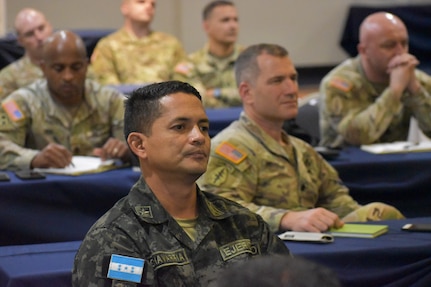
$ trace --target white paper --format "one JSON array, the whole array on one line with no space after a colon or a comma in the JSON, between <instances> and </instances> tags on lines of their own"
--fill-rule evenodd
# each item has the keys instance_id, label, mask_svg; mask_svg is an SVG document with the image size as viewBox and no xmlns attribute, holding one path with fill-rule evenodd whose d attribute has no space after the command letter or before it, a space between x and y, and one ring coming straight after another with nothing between
<instances>
[{"instance_id":1,"label":"white paper","mask_svg":"<svg viewBox=\"0 0 431 287\"><path fill-rule=\"evenodd\" d=\"M405 141L400 141L398 142L388 143L384 143L368 145L361 145L361 149L368 152L377 154L398 153L418 152L425 151L431 151L431 142L426 141L422 142L416 143Z\"/></svg>"},{"instance_id":2,"label":"white paper","mask_svg":"<svg viewBox=\"0 0 431 287\"><path fill-rule=\"evenodd\" d=\"M77 175L79 174L95 172L99 170L104 167L113 166L116 162L112 159L102 161L100 157L82 156L72 156L72 164L64 168L36 168L33 170L45 173L61 174L72 175Z\"/></svg>"}]
</instances>

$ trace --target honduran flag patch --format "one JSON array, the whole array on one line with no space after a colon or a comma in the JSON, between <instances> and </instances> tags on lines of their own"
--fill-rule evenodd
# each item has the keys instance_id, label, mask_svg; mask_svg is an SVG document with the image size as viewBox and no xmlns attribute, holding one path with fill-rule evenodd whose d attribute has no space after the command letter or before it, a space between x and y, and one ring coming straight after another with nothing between
<instances>
[{"instance_id":1,"label":"honduran flag patch","mask_svg":"<svg viewBox=\"0 0 431 287\"><path fill-rule=\"evenodd\" d=\"M119 255L115 254L112 254L109 266L107 277L113 279L134 282L138 283L141 282L142 275L145 261L144 259L137 258Z\"/></svg>"}]
</instances>

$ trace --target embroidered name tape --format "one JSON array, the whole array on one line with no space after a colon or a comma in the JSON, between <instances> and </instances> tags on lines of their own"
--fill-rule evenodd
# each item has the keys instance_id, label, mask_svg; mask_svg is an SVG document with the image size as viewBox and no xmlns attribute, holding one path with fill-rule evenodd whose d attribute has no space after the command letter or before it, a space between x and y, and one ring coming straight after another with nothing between
<instances>
[{"instance_id":1,"label":"embroidered name tape","mask_svg":"<svg viewBox=\"0 0 431 287\"><path fill-rule=\"evenodd\" d=\"M138 283L141 282L142 274L145 261L144 259L129 257L120 255L112 254L109 266L107 277L113 279L134 282Z\"/></svg>"}]
</instances>

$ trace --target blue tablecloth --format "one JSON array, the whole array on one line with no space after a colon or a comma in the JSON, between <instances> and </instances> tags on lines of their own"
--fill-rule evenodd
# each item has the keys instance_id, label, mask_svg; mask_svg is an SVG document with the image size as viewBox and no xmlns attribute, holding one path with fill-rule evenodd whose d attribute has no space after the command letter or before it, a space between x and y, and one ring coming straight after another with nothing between
<instances>
[{"instance_id":1,"label":"blue tablecloth","mask_svg":"<svg viewBox=\"0 0 431 287\"><path fill-rule=\"evenodd\" d=\"M377 287L431 286L431 233L414 233L399 230L406 223L431 223L431 218L418 218L406 220L381 222L389 225L389 233L373 239L347 238L335 238L334 243L325 244L303 243L286 241L287 245L295 256L301 256L327 266L335 270L344 286L349 287L362 286ZM80 241L20 246L10 246L0 247L0 287L39 287L54 286L58 287L71 286L71 273L74 255L79 247Z\"/></svg>"},{"instance_id":2,"label":"blue tablecloth","mask_svg":"<svg viewBox=\"0 0 431 287\"><path fill-rule=\"evenodd\" d=\"M19 180L13 173L8 172L12 180L8 182L0 182L0 245L26 244L81 240L93 223L117 201L128 193L132 185L138 180L140 173L134 171L130 168L126 168L97 174L84 175L75 177L71 176L47 175L47 179L37 180ZM339 171L344 182L350 189L352 196L362 204L375 201L382 201L397 207L408 217L431 216L431 153L419 153L384 155L374 155L353 148L342 151L338 158L329 162Z\"/></svg>"},{"instance_id":3,"label":"blue tablecloth","mask_svg":"<svg viewBox=\"0 0 431 287\"><path fill-rule=\"evenodd\" d=\"M351 195L359 202L363 204L373 201L381 201L395 206L401 210L406 217L412 217L431 216L431 152L418 152L399 154L374 154L363 151L358 148L345 148L340 154L338 158L328 161L335 167L344 183L349 187Z\"/></svg>"}]
</instances>

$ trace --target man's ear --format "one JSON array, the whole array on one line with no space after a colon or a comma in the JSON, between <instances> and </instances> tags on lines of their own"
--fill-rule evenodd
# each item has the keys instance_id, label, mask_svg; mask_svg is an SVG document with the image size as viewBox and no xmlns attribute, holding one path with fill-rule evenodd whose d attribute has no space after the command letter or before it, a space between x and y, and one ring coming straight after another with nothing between
<instances>
[{"instance_id":1,"label":"man's ear","mask_svg":"<svg viewBox=\"0 0 431 287\"><path fill-rule=\"evenodd\" d=\"M145 158L146 156L146 148L145 150L146 137L144 134L136 132L132 132L128 135L127 142L129 146L129 147L134 154L139 158Z\"/></svg>"},{"instance_id":2,"label":"man's ear","mask_svg":"<svg viewBox=\"0 0 431 287\"><path fill-rule=\"evenodd\" d=\"M240 83L238 88L239 94L241 98L243 103L250 103L251 99L252 101L251 91L251 87L249 83L245 81L244 81Z\"/></svg>"}]
</instances>

